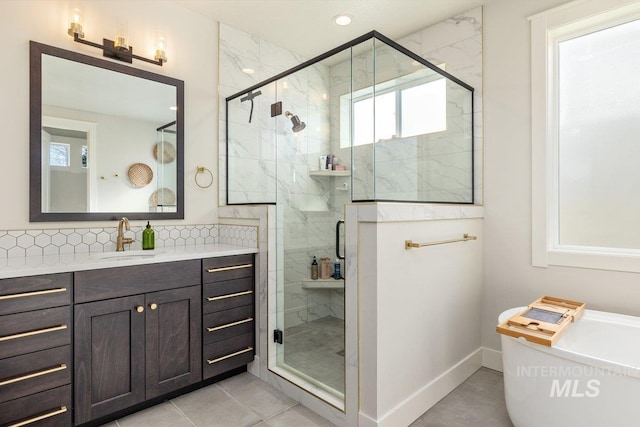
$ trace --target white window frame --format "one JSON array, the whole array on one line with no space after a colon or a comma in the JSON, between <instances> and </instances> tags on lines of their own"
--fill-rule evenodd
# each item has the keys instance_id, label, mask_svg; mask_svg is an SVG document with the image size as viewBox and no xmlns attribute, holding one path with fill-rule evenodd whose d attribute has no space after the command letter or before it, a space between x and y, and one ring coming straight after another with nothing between
<instances>
[{"instance_id":1,"label":"white window frame","mask_svg":"<svg viewBox=\"0 0 640 427\"><path fill-rule=\"evenodd\" d=\"M531 86L532 106L531 110L532 132L532 266L545 267L552 265L636 272L640 272L640 250L561 245L558 240L558 184L557 125L556 120L557 92L553 84L557 81L556 52L554 48L559 41L640 18L640 2L625 0L577 0L531 17Z\"/></svg>"}]
</instances>

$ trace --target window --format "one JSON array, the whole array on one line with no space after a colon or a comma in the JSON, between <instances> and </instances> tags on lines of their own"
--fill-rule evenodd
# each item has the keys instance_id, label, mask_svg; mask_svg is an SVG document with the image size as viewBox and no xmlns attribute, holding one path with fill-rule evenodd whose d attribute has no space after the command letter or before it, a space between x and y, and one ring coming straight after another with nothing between
<instances>
[{"instance_id":1,"label":"window","mask_svg":"<svg viewBox=\"0 0 640 427\"><path fill-rule=\"evenodd\" d=\"M65 167L70 167L70 145L65 143L50 142L49 151L50 149L49 162L50 166Z\"/></svg>"},{"instance_id":2,"label":"window","mask_svg":"<svg viewBox=\"0 0 640 427\"><path fill-rule=\"evenodd\" d=\"M640 86L636 83L640 70L640 3L600 11L602 3L591 0L532 17L532 76L533 266L559 265L640 272L640 184L640 141L637 137L640 132Z\"/></svg>"},{"instance_id":3,"label":"window","mask_svg":"<svg viewBox=\"0 0 640 427\"><path fill-rule=\"evenodd\" d=\"M407 79L406 77L377 85L375 99L373 95L373 86L354 92L353 111L353 146L359 146L379 141L409 137L442 131L446 130L446 80L430 71L428 77L424 77L425 73L419 72ZM348 95L343 95L341 101L341 125L342 131L341 148L349 147L348 128Z\"/></svg>"},{"instance_id":4,"label":"window","mask_svg":"<svg viewBox=\"0 0 640 427\"><path fill-rule=\"evenodd\" d=\"M85 145L84 144L81 148L81 167L83 168L87 168L88 166L88 147Z\"/></svg>"}]
</instances>

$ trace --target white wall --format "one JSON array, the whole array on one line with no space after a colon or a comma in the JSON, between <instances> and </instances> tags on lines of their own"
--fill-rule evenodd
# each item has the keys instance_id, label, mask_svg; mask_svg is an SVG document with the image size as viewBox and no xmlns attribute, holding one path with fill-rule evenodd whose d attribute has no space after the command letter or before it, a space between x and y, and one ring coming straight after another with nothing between
<instances>
[{"instance_id":1,"label":"white wall","mask_svg":"<svg viewBox=\"0 0 640 427\"><path fill-rule=\"evenodd\" d=\"M499 339L495 331L498 314L506 308L526 304L544 294L558 296L586 302L588 308L640 316L640 286L638 274L597 270L560 267L537 268L531 267L531 208L530 27L527 16L567 2L563 0L495 0L484 7L484 68L485 196L483 328L483 346L495 349L500 349Z\"/></svg>"},{"instance_id":2,"label":"white wall","mask_svg":"<svg viewBox=\"0 0 640 427\"><path fill-rule=\"evenodd\" d=\"M371 222L364 219L359 222L357 236L348 234L347 239L355 239L359 242L357 258L358 270L359 410L359 425L380 427L408 425L480 367L480 334L482 275L482 219L478 217L456 217L438 220L427 220L417 214L412 222L397 213L432 209L433 215L442 215L443 208L426 205L407 205L379 204L377 216L385 219ZM415 242L429 242L462 237L466 232L479 240L405 250L403 241L410 238ZM347 356L350 349L347 337Z\"/></svg>"},{"instance_id":3,"label":"white wall","mask_svg":"<svg viewBox=\"0 0 640 427\"><path fill-rule=\"evenodd\" d=\"M163 1L144 0L134 1L112 0L84 1L84 31L86 40L100 42L103 37L113 39L119 17L126 18L129 24L129 41L138 55L153 57L153 34L160 27L166 31L168 42L167 52L168 62L162 67L134 60L133 67L185 80L185 220L170 223L198 224L215 222L217 218L217 98L218 64L217 23L176 5ZM10 18L0 28L4 49L3 67L0 71L0 91L5 102L0 103L0 116L5 124L4 137L0 142L0 187L6 207L0 215L0 229L17 229L88 226L88 222L33 224L28 223L29 191L29 39L95 57L102 57L102 53L97 49L76 43L67 35L69 2L64 0L9 0L0 2L0 12ZM215 185L205 190L197 187L193 179L197 164L210 168L216 177Z\"/></svg>"}]
</instances>

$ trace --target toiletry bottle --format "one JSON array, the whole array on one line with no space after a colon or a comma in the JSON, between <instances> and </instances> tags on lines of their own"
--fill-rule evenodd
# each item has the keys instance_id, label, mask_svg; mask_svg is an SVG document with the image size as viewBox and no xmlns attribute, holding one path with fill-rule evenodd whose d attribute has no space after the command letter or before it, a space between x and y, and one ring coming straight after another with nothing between
<instances>
[{"instance_id":1,"label":"toiletry bottle","mask_svg":"<svg viewBox=\"0 0 640 427\"><path fill-rule=\"evenodd\" d=\"M144 231L143 229L142 238L142 246L143 250L147 250L154 249L155 239L153 228L152 230L150 226L149 221L148 222Z\"/></svg>"},{"instance_id":2,"label":"toiletry bottle","mask_svg":"<svg viewBox=\"0 0 640 427\"><path fill-rule=\"evenodd\" d=\"M323 280L329 279L331 277L330 264L330 258L328 257L322 257L324 258L320 258L320 271L319 278Z\"/></svg>"},{"instance_id":3,"label":"toiletry bottle","mask_svg":"<svg viewBox=\"0 0 640 427\"><path fill-rule=\"evenodd\" d=\"M342 277L341 273L340 260L338 259L337 258L334 264L334 279L338 280L343 278Z\"/></svg>"},{"instance_id":4,"label":"toiletry bottle","mask_svg":"<svg viewBox=\"0 0 640 427\"><path fill-rule=\"evenodd\" d=\"M314 255L313 260L311 266L311 279L313 280L317 280L319 275L318 267L318 263L315 256Z\"/></svg>"}]
</instances>

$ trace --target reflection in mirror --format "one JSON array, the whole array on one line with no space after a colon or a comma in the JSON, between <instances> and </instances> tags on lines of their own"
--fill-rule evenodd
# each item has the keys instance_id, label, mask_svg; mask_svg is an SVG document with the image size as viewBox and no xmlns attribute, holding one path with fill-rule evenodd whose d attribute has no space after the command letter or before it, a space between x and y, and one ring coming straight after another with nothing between
<instances>
[{"instance_id":1,"label":"reflection in mirror","mask_svg":"<svg viewBox=\"0 0 640 427\"><path fill-rule=\"evenodd\" d=\"M113 219L125 214L129 219L183 218L183 81L99 59L32 42L31 47L31 221L93 220Z\"/></svg>"}]
</instances>

